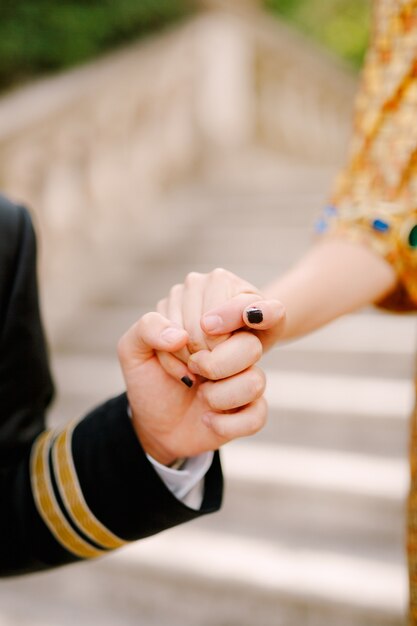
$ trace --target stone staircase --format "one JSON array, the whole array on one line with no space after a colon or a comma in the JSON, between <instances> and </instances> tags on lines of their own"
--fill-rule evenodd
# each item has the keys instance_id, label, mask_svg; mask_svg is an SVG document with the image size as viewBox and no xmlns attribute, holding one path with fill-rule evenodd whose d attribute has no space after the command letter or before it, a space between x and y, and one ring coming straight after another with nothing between
<instances>
[{"instance_id":1,"label":"stone staircase","mask_svg":"<svg viewBox=\"0 0 417 626\"><path fill-rule=\"evenodd\" d=\"M86 625L199 626L399 626L405 623L407 587L404 551L404 505L408 482L407 457L408 416L413 402L412 374L416 327L412 317L389 316L372 309L340 320L306 338L272 351L263 360L268 376L269 424L253 439L235 442L223 451L226 486L224 509L218 514L151 538L95 563L72 566L57 572L3 582L0 588L0 626L47 626ZM123 387L114 352L117 339L129 324L147 310L190 270L205 271L221 265L261 286L294 261L311 242L311 225L332 173L320 168L253 153L213 166L205 177L171 195L154 219L155 232L161 231L160 243L143 257L138 252L137 262L118 289L103 295L103 302L81 312L55 344L54 363L61 396L50 417L57 425ZM165 237L174 223L176 236L172 241Z\"/></svg>"}]
</instances>

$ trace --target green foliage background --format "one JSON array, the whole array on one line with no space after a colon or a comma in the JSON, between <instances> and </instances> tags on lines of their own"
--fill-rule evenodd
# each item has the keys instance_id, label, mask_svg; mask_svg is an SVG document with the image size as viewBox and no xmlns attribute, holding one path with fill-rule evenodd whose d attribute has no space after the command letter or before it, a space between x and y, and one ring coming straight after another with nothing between
<instances>
[{"instance_id":1,"label":"green foliage background","mask_svg":"<svg viewBox=\"0 0 417 626\"><path fill-rule=\"evenodd\" d=\"M370 0L265 0L265 5L267 9L285 19L301 29L305 33L356 67L361 65L369 36L371 4Z\"/></svg>"},{"instance_id":2,"label":"green foliage background","mask_svg":"<svg viewBox=\"0 0 417 626\"><path fill-rule=\"evenodd\" d=\"M184 16L193 8L190 0L0 0L0 90L31 76L67 67L95 56L103 51L148 33Z\"/></svg>"},{"instance_id":3,"label":"green foliage background","mask_svg":"<svg viewBox=\"0 0 417 626\"><path fill-rule=\"evenodd\" d=\"M159 29L187 15L197 7L197 0L0 0L0 89L4 89L35 75L62 69L94 57L106 50ZM369 25L369 0L262 0L269 11L287 20L307 34L356 66L361 63L368 35Z\"/></svg>"}]
</instances>

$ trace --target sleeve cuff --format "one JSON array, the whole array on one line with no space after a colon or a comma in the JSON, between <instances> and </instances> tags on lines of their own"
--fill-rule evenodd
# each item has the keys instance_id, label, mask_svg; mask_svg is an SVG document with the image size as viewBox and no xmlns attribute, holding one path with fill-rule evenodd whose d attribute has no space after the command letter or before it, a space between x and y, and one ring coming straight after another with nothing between
<instances>
[{"instance_id":1,"label":"sleeve cuff","mask_svg":"<svg viewBox=\"0 0 417 626\"><path fill-rule=\"evenodd\" d=\"M31 488L35 515L33 528L34 542L43 546L42 553L45 562L54 565L101 556L127 542L146 537L220 508L223 482L219 456L216 451L205 477L203 502L197 511L178 499L166 486L140 445L127 414L127 398L123 395L109 401L95 409L80 422L71 424L60 432L43 432L33 444L30 465ZM203 475L209 462L208 456L205 463L198 463L195 473L195 481Z\"/></svg>"},{"instance_id":2,"label":"sleeve cuff","mask_svg":"<svg viewBox=\"0 0 417 626\"><path fill-rule=\"evenodd\" d=\"M328 237L339 237L363 246L371 250L391 265L397 274L398 280L396 287L386 298L376 304L380 307L395 312L415 312L417 305L417 246L412 245L412 233L417 229L417 211L410 212L394 205L385 205L378 204L372 210L367 206L363 208L350 206L342 203L341 207L331 206L326 208L323 215L316 224L317 235Z\"/></svg>"},{"instance_id":3,"label":"sleeve cuff","mask_svg":"<svg viewBox=\"0 0 417 626\"><path fill-rule=\"evenodd\" d=\"M214 452L207 452L194 457L188 458L180 470L173 469L163 465L158 462L149 455L147 457L157 473L174 496L192 508L200 509L203 497L204 477L213 463ZM194 489L199 486L201 489ZM193 495L192 499L188 496Z\"/></svg>"}]
</instances>

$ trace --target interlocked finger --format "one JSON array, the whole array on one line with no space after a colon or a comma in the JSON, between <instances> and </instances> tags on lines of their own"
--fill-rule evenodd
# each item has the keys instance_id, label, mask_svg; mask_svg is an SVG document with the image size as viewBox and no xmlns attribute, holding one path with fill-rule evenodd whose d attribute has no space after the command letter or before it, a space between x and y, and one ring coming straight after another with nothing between
<instances>
[{"instance_id":1,"label":"interlocked finger","mask_svg":"<svg viewBox=\"0 0 417 626\"><path fill-rule=\"evenodd\" d=\"M250 367L246 371L229 378L215 382L207 381L200 386L199 392L213 411L226 411L233 410L251 403L257 400L263 395L266 385L266 380L264 372L259 367Z\"/></svg>"},{"instance_id":2,"label":"interlocked finger","mask_svg":"<svg viewBox=\"0 0 417 626\"><path fill-rule=\"evenodd\" d=\"M185 279L182 295L182 312L183 326L187 331L190 338L187 346L191 354L208 348L207 338L200 325L200 320L203 313L203 300L207 279L207 274L202 274L195 272L191 272Z\"/></svg>"},{"instance_id":3,"label":"interlocked finger","mask_svg":"<svg viewBox=\"0 0 417 626\"><path fill-rule=\"evenodd\" d=\"M190 371L194 373L210 380L217 380L229 377L239 373L254 365L262 357L262 345L259 339L253 334L249 332L238 332L221 344L215 347L212 351L202 350L195 354L191 355L188 364Z\"/></svg>"},{"instance_id":4,"label":"interlocked finger","mask_svg":"<svg viewBox=\"0 0 417 626\"><path fill-rule=\"evenodd\" d=\"M236 438L249 436L253 435L264 427L267 419L267 403L263 397L253 403L234 413L228 414L210 413L205 416L205 422L224 443Z\"/></svg>"}]
</instances>

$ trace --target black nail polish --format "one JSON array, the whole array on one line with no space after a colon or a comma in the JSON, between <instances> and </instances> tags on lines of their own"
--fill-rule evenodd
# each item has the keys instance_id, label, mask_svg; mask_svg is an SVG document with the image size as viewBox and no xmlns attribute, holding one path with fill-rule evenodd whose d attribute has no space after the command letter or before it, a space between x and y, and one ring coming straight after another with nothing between
<instances>
[{"instance_id":1,"label":"black nail polish","mask_svg":"<svg viewBox=\"0 0 417 626\"><path fill-rule=\"evenodd\" d=\"M248 309L246 313L249 323L254 324L258 324L262 322L263 320L263 314L261 310L255 307L251 307L253 308Z\"/></svg>"},{"instance_id":2,"label":"black nail polish","mask_svg":"<svg viewBox=\"0 0 417 626\"><path fill-rule=\"evenodd\" d=\"M193 385L193 381L187 376L185 376L181 378L181 380L187 387L191 388Z\"/></svg>"}]
</instances>

